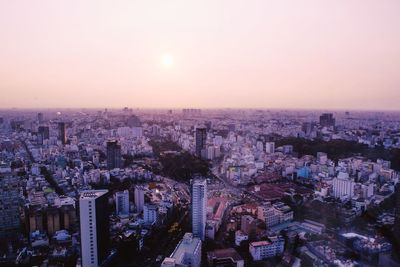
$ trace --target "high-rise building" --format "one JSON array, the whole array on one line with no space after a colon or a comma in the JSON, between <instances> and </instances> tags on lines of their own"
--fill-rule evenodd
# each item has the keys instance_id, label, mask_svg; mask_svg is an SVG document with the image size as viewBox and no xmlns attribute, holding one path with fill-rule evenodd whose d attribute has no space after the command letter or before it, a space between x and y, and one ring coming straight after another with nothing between
<instances>
[{"instance_id":1,"label":"high-rise building","mask_svg":"<svg viewBox=\"0 0 400 267\"><path fill-rule=\"evenodd\" d=\"M196 156L200 158L204 157L206 147L207 135L207 129L204 127L196 127L195 138L195 152Z\"/></svg>"},{"instance_id":2,"label":"high-rise building","mask_svg":"<svg viewBox=\"0 0 400 267\"><path fill-rule=\"evenodd\" d=\"M107 142L107 168L110 170L116 168L120 168L121 166L121 147L116 140L112 140Z\"/></svg>"},{"instance_id":3,"label":"high-rise building","mask_svg":"<svg viewBox=\"0 0 400 267\"><path fill-rule=\"evenodd\" d=\"M102 264L109 254L109 225L108 202L108 190L88 190L81 193L79 201L80 215L81 254L83 267L96 267Z\"/></svg>"},{"instance_id":4,"label":"high-rise building","mask_svg":"<svg viewBox=\"0 0 400 267\"><path fill-rule=\"evenodd\" d=\"M191 208L192 230L194 237L197 237L204 241L205 237L206 218L207 206L207 184L205 179L196 178L192 181L191 192L191 200L192 206Z\"/></svg>"},{"instance_id":5,"label":"high-rise building","mask_svg":"<svg viewBox=\"0 0 400 267\"><path fill-rule=\"evenodd\" d=\"M165 258L160 267L180 267L184 266L199 267L201 266L201 251L202 241L191 233L186 233L183 238L176 247L170 257Z\"/></svg>"},{"instance_id":6,"label":"high-rise building","mask_svg":"<svg viewBox=\"0 0 400 267\"><path fill-rule=\"evenodd\" d=\"M265 143L266 153L269 154L275 153L275 143L273 142L267 142Z\"/></svg>"},{"instance_id":7,"label":"high-rise building","mask_svg":"<svg viewBox=\"0 0 400 267\"><path fill-rule=\"evenodd\" d=\"M316 123L314 122L303 122L302 125L302 131L304 132L305 136L310 136L314 129L316 125Z\"/></svg>"},{"instance_id":8,"label":"high-rise building","mask_svg":"<svg viewBox=\"0 0 400 267\"><path fill-rule=\"evenodd\" d=\"M43 144L43 141L49 139L50 136L49 131L49 127L47 126L39 126L38 129L38 136L37 134L38 142L39 144Z\"/></svg>"},{"instance_id":9,"label":"high-rise building","mask_svg":"<svg viewBox=\"0 0 400 267\"><path fill-rule=\"evenodd\" d=\"M354 188L355 184L354 181L348 178L335 178L332 180L333 190L333 196L336 198L342 198L344 197L348 199L352 198L354 194Z\"/></svg>"},{"instance_id":10,"label":"high-rise building","mask_svg":"<svg viewBox=\"0 0 400 267\"><path fill-rule=\"evenodd\" d=\"M66 132L66 126L65 122L60 122L59 121L58 126L59 139L63 145L65 145L67 141Z\"/></svg>"},{"instance_id":11,"label":"high-rise building","mask_svg":"<svg viewBox=\"0 0 400 267\"><path fill-rule=\"evenodd\" d=\"M129 191L127 190L125 190L121 192L116 192L115 194L116 210L116 214L124 216L129 215Z\"/></svg>"},{"instance_id":12,"label":"high-rise building","mask_svg":"<svg viewBox=\"0 0 400 267\"><path fill-rule=\"evenodd\" d=\"M18 179L10 174L2 174L0 177L0 242L11 239L16 238L20 228L20 213L19 209L21 204L20 199Z\"/></svg>"},{"instance_id":13,"label":"high-rise building","mask_svg":"<svg viewBox=\"0 0 400 267\"><path fill-rule=\"evenodd\" d=\"M144 188L140 186L136 186L135 188L134 195L134 203L136 207L136 211L139 213L143 211L144 205Z\"/></svg>"},{"instance_id":14,"label":"high-rise building","mask_svg":"<svg viewBox=\"0 0 400 267\"><path fill-rule=\"evenodd\" d=\"M44 120L44 116L43 113L39 113L37 114L37 118L39 125L41 122L42 124Z\"/></svg>"},{"instance_id":15,"label":"high-rise building","mask_svg":"<svg viewBox=\"0 0 400 267\"><path fill-rule=\"evenodd\" d=\"M335 118L334 118L332 113L323 113L320 117L320 125L323 127L334 127L335 125Z\"/></svg>"},{"instance_id":16,"label":"high-rise building","mask_svg":"<svg viewBox=\"0 0 400 267\"><path fill-rule=\"evenodd\" d=\"M143 217L146 224L151 224L155 223L158 217L158 212L157 205L151 204L145 204L144 207Z\"/></svg>"}]
</instances>

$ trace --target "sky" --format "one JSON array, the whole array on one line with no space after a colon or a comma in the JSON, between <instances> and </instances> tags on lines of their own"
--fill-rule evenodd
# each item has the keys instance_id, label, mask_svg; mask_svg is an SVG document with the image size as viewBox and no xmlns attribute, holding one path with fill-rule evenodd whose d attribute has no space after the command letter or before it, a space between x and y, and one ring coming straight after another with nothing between
<instances>
[{"instance_id":1,"label":"sky","mask_svg":"<svg viewBox=\"0 0 400 267\"><path fill-rule=\"evenodd\" d=\"M160 108L290 108L400 110L400 0L254 0L250 1L224 0L145 0L141 1L123 0L36 0L0 0L0 108L101 108L105 107Z\"/></svg>"}]
</instances>

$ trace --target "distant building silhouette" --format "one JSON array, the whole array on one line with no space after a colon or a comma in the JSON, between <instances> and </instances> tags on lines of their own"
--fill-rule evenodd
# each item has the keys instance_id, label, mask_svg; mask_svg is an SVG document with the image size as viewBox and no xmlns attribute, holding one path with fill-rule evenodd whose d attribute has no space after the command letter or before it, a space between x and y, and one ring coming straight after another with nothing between
<instances>
[{"instance_id":1,"label":"distant building silhouette","mask_svg":"<svg viewBox=\"0 0 400 267\"><path fill-rule=\"evenodd\" d=\"M116 140L112 140L107 142L107 168L110 170L116 168L120 168L121 166L121 147Z\"/></svg>"},{"instance_id":2,"label":"distant building silhouette","mask_svg":"<svg viewBox=\"0 0 400 267\"><path fill-rule=\"evenodd\" d=\"M335 125L335 118L334 118L332 113L325 113L320 116L320 125L323 127L334 127Z\"/></svg>"},{"instance_id":3,"label":"distant building silhouette","mask_svg":"<svg viewBox=\"0 0 400 267\"><path fill-rule=\"evenodd\" d=\"M206 147L207 135L207 129L204 127L198 126L200 127L196 127L195 136L195 153L197 157L202 158L203 155L204 157Z\"/></svg>"},{"instance_id":4,"label":"distant building silhouette","mask_svg":"<svg viewBox=\"0 0 400 267\"><path fill-rule=\"evenodd\" d=\"M48 140L50 136L49 131L49 127L47 126L39 126L38 131L38 143L42 145L44 140Z\"/></svg>"},{"instance_id":5,"label":"distant building silhouette","mask_svg":"<svg viewBox=\"0 0 400 267\"><path fill-rule=\"evenodd\" d=\"M66 132L66 126L65 122L59 122L58 125L59 139L63 145L65 145L67 141Z\"/></svg>"},{"instance_id":6,"label":"distant building silhouette","mask_svg":"<svg viewBox=\"0 0 400 267\"><path fill-rule=\"evenodd\" d=\"M38 112L37 117L39 124L42 123L43 123L44 119L44 117L43 113L39 113Z\"/></svg>"}]
</instances>

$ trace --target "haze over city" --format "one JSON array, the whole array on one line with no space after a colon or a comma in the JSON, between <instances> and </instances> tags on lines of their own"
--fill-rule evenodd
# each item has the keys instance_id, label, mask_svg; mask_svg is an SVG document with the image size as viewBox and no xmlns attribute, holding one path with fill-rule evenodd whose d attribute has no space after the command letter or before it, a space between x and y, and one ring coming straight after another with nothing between
<instances>
[{"instance_id":1,"label":"haze over city","mask_svg":"<svg viewBox=\"0 0 400 267\"><path fill-rule=\"evenodd\" d=\"M11 267L279 267L400 267L400 0L258 0L250 1L228 0L112 0L13 0L0 3L0 267Z\"/></svg>"},{"instance_id":2,"label":"haze over city","mask_svg":"<svg viewBox=\"0 0 400 267\"><path fill-rule=\"evenodd\" d=\"M162 108L198 107L205 108L300 108L397 110L400 97L400 2L395 0L377 1L323 1L317 0L299 1L177 1L3 1L0 5L0 88L0 108L125 107Z\"/></svg>"}]
</instances>

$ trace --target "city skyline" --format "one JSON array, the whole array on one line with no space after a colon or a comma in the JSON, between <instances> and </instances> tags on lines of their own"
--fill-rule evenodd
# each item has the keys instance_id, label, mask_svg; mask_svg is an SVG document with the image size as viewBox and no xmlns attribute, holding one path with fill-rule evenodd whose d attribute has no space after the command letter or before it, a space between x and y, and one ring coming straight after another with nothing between
<instances>
[{"instance_id":1,"label":"city skyline","mask_svg":"<svg viewBox=\"0 0 400 267\"><path fill-rule=\"evenodd\" d=\"M116 3L99 2L60 2L44 1L39 4L26 1L16 1L0 4L0 21L3 25L0 36L0 90L2 94L0 104L1 108L117 108L125 106L143 108L179 108L188 107L209 108L306 109L398 110L397 100L400 96L398 71L400 64L400 19L397 15L400 1L337 1L330 3L319 1L305 1L294 3L287 1L261 1L251 5L233 1L191 3L176 1L159 1L144 3L132 3L123 0Z\"/></svg>"}]
</instances>

